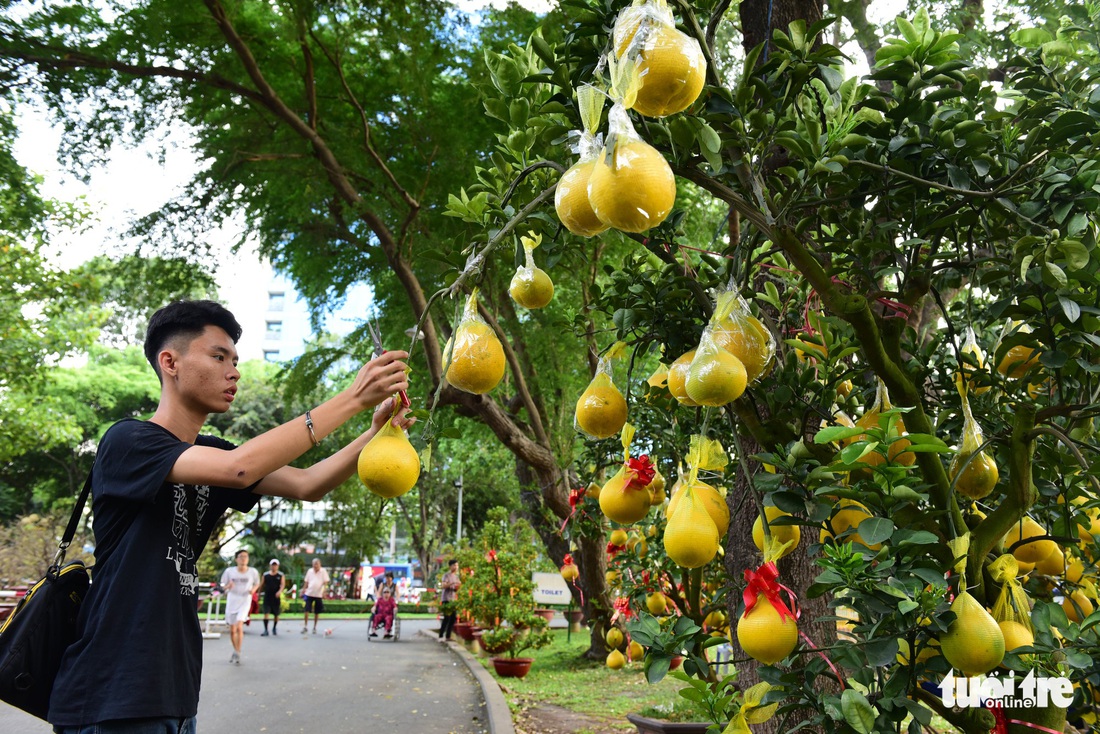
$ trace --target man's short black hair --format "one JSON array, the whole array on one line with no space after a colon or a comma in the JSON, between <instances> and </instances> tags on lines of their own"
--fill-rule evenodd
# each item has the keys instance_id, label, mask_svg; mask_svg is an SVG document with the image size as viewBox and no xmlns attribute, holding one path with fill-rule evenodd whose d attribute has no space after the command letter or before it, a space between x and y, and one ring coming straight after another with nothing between
<instances>
[{"instance_id":1,"label":"man's short black hair","mask_svg":"<svg viewBox=\"0 0 1100 734\"><path fill-rule=\"evenodd\" d=\"M200 335L208 325L221 327L236 344L242 333L242 329L232 313L216 302L205 300L174 301L157 311L150 320L146 332L144 347L144 354L160 379L161 375L156 356L172 339L182 336L190 340Z\"/></svg>"},{"instance_id":2,"label":"man's short black hair","mask_svg":"<svg viewBox=\"0 0 1100 734\"><path fill-rule=\"evenodd\" d=\"M393 572L386 572L385 575L386 578L390 578L390 579L394 578L394 576Z\"/></svg>"},{"instance_id":3,"label":"man's short black hair","mask_svg":"<svg viewBox=\"0 0 1100 734\"><path fill-rule=\"evenodd\" d=\"M235 553L234 558L238 558L243 554L248 554L248 550L246 549L240 549Z\"/></svg>"},{"instance_id":4,"label":"man's short black hair","mask_svg":"<svg viewBox=\"0 0 1100 734\"><path fill-rule=\"evenodd\" d=\"M458 563L458 560L456 559L452 559L448 561L448 566L450 566Z\"/></svg>"}]
</instances>

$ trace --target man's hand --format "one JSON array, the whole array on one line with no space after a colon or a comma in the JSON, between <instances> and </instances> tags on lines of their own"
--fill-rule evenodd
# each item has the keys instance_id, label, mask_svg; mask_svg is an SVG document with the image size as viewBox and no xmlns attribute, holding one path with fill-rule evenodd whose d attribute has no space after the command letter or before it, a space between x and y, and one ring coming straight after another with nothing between
<instances>
[{"instance_id":1,"label":"man's hand","mask_svg":"<svg viewBox=\"0 0 1100 734\"><path fill-rule=\"evenodd\" d=\"M349 389L364 408L376 407L387 398L408 387L406 372L407 366L403 360L408 358L408 353L403 351L389 351L371 360L360 369Z\"/></svg>"},{"instance_id":2,"label":"man's hand","mask_svg":"<svg viewBox=\"0 0 1100 734\"><path fill-rule=\"evenodd\" d=\"M416 417L408 417L409 409L401 406L399 401L390 396L376 407L372 419L372 428L375 434L383 428L388 420L392 419L394 424L403 430L408 430L416 421Z\"/></svg>"}]
</instances>

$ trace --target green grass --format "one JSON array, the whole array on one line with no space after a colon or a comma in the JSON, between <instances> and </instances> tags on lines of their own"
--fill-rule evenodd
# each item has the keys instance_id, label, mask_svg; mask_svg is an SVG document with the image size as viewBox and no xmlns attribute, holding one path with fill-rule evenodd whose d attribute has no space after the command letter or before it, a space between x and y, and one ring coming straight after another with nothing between
<instances>
[{"instance_id":1,"label":"green grass","mask_svg":"<svg viewBox=\"0 0 1100 734\"><path fill-rule=\"evenodd\" d=\"M652 686L646 682L640 661L617 671L610 670L601 662L588 661L581 657L589 646L589 632L573 633L568 643L565 630L553 630L554 644L538 650L526 651L523 655L535 658L531 670L524 679L496 678L504 688L513 709L535 702L547 702L579 713L622 718L624 727L629 725L625 718L627 713L636 713L653 706L671 706L676 700L683 700L677 693L683 683L669 677ZM479 656L479 660L495 676L492 664L488 657Z\"/></svg>"}]
</instances>

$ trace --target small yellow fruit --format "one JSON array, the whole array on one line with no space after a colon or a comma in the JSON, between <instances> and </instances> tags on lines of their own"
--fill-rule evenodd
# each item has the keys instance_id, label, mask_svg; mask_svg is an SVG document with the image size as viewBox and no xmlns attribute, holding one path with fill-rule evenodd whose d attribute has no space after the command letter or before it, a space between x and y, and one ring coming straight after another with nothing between
<instances>
[{"instance_id":1,"label":"small yellow fruit","mask_svg":"<svg viewBox=\"0 0 1100 734\"><path fill-rule=\"evenodd\" d=\"M1062 576L1066 573L1065 555L1061 548L1056 546L1055 550L1047 557L1036 563L1035 570L1039 573L1050 576Z\"/></svg>"},{"instance_id":2,"label":"small yellow fruit","mask_svg":"<svg viewBox=\"0 0 1100 734\"><path fill-rule=\"evenodd\" d=\"M999 478L999 471L995 460L983 451L966 465L960 476L959 471L970 455L961 453L955 456L950 466L950 477L955 483L955 487L958 492L972 499L981 499L989 495L995 487Z\"/></svg>"},{"instance_id":3,"label":"small yellow fruit","mask_svg":"<svg viewBox=\"0 0 1100 734\"><path fill-rule=\"evenodd\" d=\"M801 533L799 525L771 525L772 520L782 517L792 517L777 507L769 506L764 508L768 521L772 537L781 544L793 541L793 544L777 558L781 558L787 555L795 549L800 541ZM765 538L761 518L757 516L752 529L752 536L754 543L759 550L763 551Z\"/></svg>"},{"instance_id":4,"label":"small yellow fruit","mask_svg":"<svg viewBox=\"0 0 1100 734\"><path fill-rule=\"evenodd\" d=\"M855 531L864 520L872 516L865 506L853 500L843 499L836 506L836 511L828 523L832 536L837 537L849 530ZM857 532L853 532L841 540L863 545L873 551L881 549L881 543L869 546ZM830 535L826 530L822 530L819 537L819 542L825 543Z\"/></svg>"},{"instance_id":5,"label":"small yellow fruit","mask_svg":"<svg viewBox=\"0 0 1100 734\"><path fill-rule=\"evenodd\" d=\"M621 528L616 528L609 534L609 542L613 545L622 547L626 546L629 539L627 531Z\"/></svg>"},{"instance_id":6,"label":"small yellow fruit","mask_svg":"<svg viewBox=\"0 0 1100 734\"><path fill-rule=\"evenodd\" d=\"M574 582L580 575L579 569L575 564L569 563L571 564L566 564L561 567L560 572L563 578L568 582Z\"/></svg>"},{"instance_id":7,"label":"small yellow fruit","mask_svg":"<svg viewBox=\"0 0 1100 734\"><path fill-rule=\"evenodd\" d=\"M1014 557L1019 561L1032 564L1036 564L1048 557L1057 547L1055 541L1048 539L1031 542L1027 542L1011 551ZM1014 524L1004 537L1004 545L1006 550L1012 547L1015 543L1031 538L1043 536L1047 534L1045 529L1029 516L1025 516L1020 522Z\"/></svg>"},{"instance_id":8,"label":"small yellow fruit","mask_svg":"<svg viewBox=\"0 0 1100 734\"><path fill-rule=\"evenodd\" d=\"M726 626L727 622L726 614L720 610L714 610L707 615L704 620L704 626L711 628L722 628Z\"/></svg>"},{"instance_id":9,"label":"small yellow fruit","mask_svg":"<svg viewBox=\"0 0 1100 734\"><path fill-rule=\"evenodd\" d=\"M629 477L624 466L604 485L600 492L599 503L601 510L606 517L620 524L629 525L642 520L648 513L650 508L651 494L642 487L636 487L629 484Z\"/></svg>"},{"instance_id":10,"label":"small yellow fruit","mask_svg":"<svg viewBox=\"0 0 1100 734\"><path fill-rule=\"evenodd\" d=\"M771 665L781 661L793 651L798 639L798 630L796 620L786 616L781 619L779 613L763 594L759 594L752 609L741 616L736 628L737 641L746 654L761 663Z\"/></svg>"},{"instance_id":11,"label":"small yellow fruit","mask_svg":"<svg viewBox=\"0 0 1100 734\"><path fill-rule=\"evenodd\" d=\"M666 497L665 493L666 481L664 477L659 471L655 469L654 477L646 488L651 493L651 505L656 506L661 504L665 501Z\"/></svg>"},{"instance_id":12,"label":"small yellow fruit","mask_svg":"<svg viewBox=\"0 0 1100 734\"><path fill-rule=\"evenodd\" d=\"M364 446L358 457L357 468L359 477L368 490L381 497L394 498L406 494L415 484L420 474L420 461L417 453L402 430L389 424Z\"/></svg>"},{"instance_id":13,"label":"small yellow fruit","mask_svg":"<svg viewBox=\"0 0 1100 734\"><path fill-rule=\"evenodd\" d=\"M1005 639L1000 627L986 609L968 592L962 591L955 599L950 607L957 617L940 639L940 645L943 655L954 668L969 677L985 674L997 667L1003 659L1005 651Z\"/></svg>"},{"instance_id":14,"label":"small yellow fruit","mask_svg":"<svg viewBox=\"0 0 1100 734\"><path fill-rule=\"evenodd\" d=\"M716 556L719 546L719 535L717 527L696 491L690 487L686 487L676 494L680 498L675 509L670 513L664 535L665 552L673 562L685 568L697 568L703 566Z\"/></svg>"},{"instance_id":15,"label":"small yellow fruit","mask_svg":"<svg viewBox=\"0 0 1100 734\"><path fill-rule=\"evenodd\" d=\"M1067 566L1064 574L1064 578L1071 583L1079 583L1084 573L1084 563L1078 558L1073 558L1071 562Z\"/></svg>"},{"instance_id":16,"label":"small yellow fruit","mask_svg":"<svg viewBox=\"0 0 1100 734\"><path fill-rule=\"evenodd\" d=\"M1025 625L1016 621L1003 620L997 623L1003 634L1006 653L1020 647L1029 646L1034 645L1034 636Z\"/></svg>"},{"instance_id":17,"label":"small yellow fruit","mask_svg":"<svg viewBox=\"0 0 1100 734\"><path fill-rule=\"evenodd\" d=\"M576 163L568 169L558 182L555 194L555 208L561 222L570 232L583 237L591 237L608 229L608 225L600 220L593 210L588 198L588 184L597 160L593 159Z\"/></svg>"},{"instance_id":18,"label":"small yellow fruit","mask_svg":"<svg viewBox=\"0 0 1100 734\"><path fill-rule=\"evenodd\" d=\"M605 572L605 580L608 586L615 586L619 583L621 576L620 571L612 569Z\"/></svg>"},{"instance_id":19,"label":"small yellow fruit","mask_svg":"<svg viewBox=\"0 0 1100 734\"><path fill-rule=\"evenodd\" d=\"M487 324L477 321L466 321L457 328L452 357L446 376L449 383L460 390L476 394L484 394L496 387L504 376L505 368L505 360L503 348L497 336ZM449 344L444 353L449 349Z\"/></svg>"},{"instance_id":20,"label":"small yellow fruit","mask_svg":"<svg viewBox=\"0 0 1100 734\"><path fill-rule=\"evenodd\" d=\"M643 660L645 653L645 648L639 643L633 640L628 644L627 651L627 657L632 662Z\"/></svg>"},{"instance_id":21,"label":"small yellow fruit","mask_svg":"<svg viewBox=\"0 0 1100 734\"><path fill-rule=\"evenodd\" d=\"M747 383L747 373L745 367L737 357L723 349L713 349L698 353L690 365L685 387L689 398L700 405L718 407L725 405L740 397L744 393Z\"/></svg>"},{"instance_id":22,"label":"small yellow fruit","mask_svg":"<svg viewBox=\"0 0 1100 734\"><path fill-rule=\"evenodd\" d=\"M530 270L518 269L510 284L509 293L513 300L519 305L530 310L535 310L543 308L552 300L554 293L554 285L547 273L540 268L535 268Z\"/></svg>"},{"instance_id":23,"label":"small yellow fruit","mask_svg":"<svg viewBox=\"0 0 1100 734\"><path fill-rule=\"evenodd\" d=\"M596 482L590 482L590 483L585 490L585 496L589 498L598 500L601 489L601 485Z\"/></svg>"},{"instance_id":24,"label":"small yellow fruit","mask_svg":"<svg viewBox=\"0 0 1100 734\"><path fill-rule=\"evenodd\" d=\"M1093 603L1082 590L1076 589L1063 600L1062 605L1068 619L1072 622L1078 623L1086 617L1093 613L1094 609Z\"/></svg>"},{"instance_id":25,"label":"small yellow fruit","mask_svg":"<svg viewBox=\"0 0 1100 734\"><path fill-rule=\"evenodd\" d=\"M672 395L680 404L690 407L695 407L699 405L687 395L686 384L690 367L696 353L694 349L685 353L675 360L669 368L667 384L669 390Z\"/></svg>"},{"instance_id":26,"label":"small yellow fruit","mask_svg":"<svg viewBox=\"0 0 1100 734\"><path fill-rule=\"evenodd\" d=\"M763 324L751 314L743 313L734 318L730 318L720 323L713 333L713 337L716 344L739 359L745 370L748 384L754 383L767 372L773 352L771 335Z\"/></svg>"},{"instance_id":27,"label":"small yellow fruit","mask_svg":"<svg viewBox=\"0 0 1100 734\"><path fill-rule=\"evenodd\" d=\"M889 461L906 466L911 466L917 461L914 453L906 450L912 444L909 440L903 437L906 431L904 423L900 416L894 415L891 420L889 432L886 436L886 440L889 444L887 455ZM862 428L881 428L879 410L870 410L856 421L856 426ZM858 461L870 467L880 466L884 460L880 453L872 451ZM847 444L869 439L865 433L843 441Z\"/></svg>"},{"instance_id":28,"label":"small yellow fruit","mask_svg":"<svg viewBox=\"0 0 1100 734\"><path fill-rule=\"evenodd\" d=\"M714 523L720 537L725 537L730 523L730 512L726 499L717 488L697 480L693 487L697 500L700 501ZM684 483L678 482L673 491L673 495L665 511L666 519L671 517L683 496Z\"/></svg>"},{"instance_id":29,"label":"small yellow fruit","mask_svg":"<svg viewBox=\"0 0 1100 734\"><path fill-rule=\"evenodd\" d=\"M576 420L579 427L586 433L598 439L608 438L619 433L625 424L627 416L627 404L622 394L614 384L597 376L579 398L576 405Z\"/></svg>"},{"instance_id":30,"label":"small yellow fruit","mask_svg":"<svg viewBox=\"0 0 1100 734\"><path fill-rule=\"evenodd\" d=\"M623 668L626 664L626 658L621 651L615 649L609 653L606 659L606 666L613 670L618 670Z\"/></svg>"},{"instance_id":31,"label":"small yellow fruit","mask_svg":"<svg viewBox=\"0 0 1100 734\"><path fill-rule=\"evenodd\" d=\"M933 639L927 641L924 645L920 647L920 651L917 655L916 662L923 662L939 654L938 646L939 642ZM900 664L909 665L910 649L907 639L902 638L897 641L899 649L896 658Z\"/></svg>"},{"instance_id":32,"label":"small yellow fruit","mask_svg":"<svg viewBox=\"0 0 1100 734\"><path fill-rule=\"evenodd\" d=\"M640 233L660 224L672 210L676 196L676 181L669 164L655 148L640 140L628 140L617 143L609 162L606 150L601 152L589 181L588 193L592 207L599 219L610 226L625 232Z\"/></svg>"},{"instance_id":33,"label":"small yellow fruit","mask_svg":"<svg viewBox=\"0 0 1100 734\"><path fill-rule=\"evenodd\" d=\"M1008 349L997 368L999 373L1010 378L1017 379L1022 377L1038 363L1039 356L1034 348L1024 345L1018 345Z\"/></svg>"},{"instance_id":34,"label":"small yellow fruit","mask_svg":"<svg viewBox=\"0 0 1100 734\"><path fill-rule=\"evenodd\" d=\"M640 51L638 67L641 83L633 108L641 114L650 117L662 117L685 110L697 99L704 85L706 69L706 62L699 43L674 27L661 25L651 28L644 48Z\"/></svg>"},{"instance_id":35,"label":"small yellow fruit","mask_svg":"<svg viewBox=\"0 0 1100 734\"><path fill-rule=\"evenodd\" d=\"M609 647L613 649L621 648L624 642L624 636L621 630L617 627L610 627L605 635L605 639Z\"/></svg>"},{"instance_id":36,"label":"small yellow fruit","mask_svg":"<svg viewBox=\"0 0 1100 734\"><path fill-rule=\"evenodd\" d=\"M663 593L655 592L646 596L646 606L649 613L655 616L660 616L665 614L667 610L667 599Z\"/></svg>"}]
</instances>

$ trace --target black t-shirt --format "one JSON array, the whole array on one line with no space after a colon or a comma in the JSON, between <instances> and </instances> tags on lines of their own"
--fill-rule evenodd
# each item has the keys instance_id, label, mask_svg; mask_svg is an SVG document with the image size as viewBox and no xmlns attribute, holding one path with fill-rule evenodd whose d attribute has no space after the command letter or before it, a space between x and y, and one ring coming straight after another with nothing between
<instances>
[{"instance_id":1,"label":"black t-shirt","mask_svg":"<svg viewBox=\"0 0 1100 734\"><path fill-rule=\"evenodd\" d=\"M265 573L262 579L262 587L265 599L272 599L277 598L284 575L281 571L273 572L269 572Z\"/></svg>"},{"instance_id":2,"label":"black t-shirt","mask_svg":"<svg viewBox=\"0 0 1100 734\"><path fill-rule=\"evenodd\" d=\"M111 426L101 441L93 470L92 489L96 548L92 584L79 612L80 639L67 650L54 686L48 720L54 725L71 726L121 719L157 717L182 718L196 716L202 664L202 637L198 619L196 560L218 520L229 507L245 512L255 506L259 497L247 489L171 484L165 480L178 457L191 446L157 424L129 419ZM234 445L222 439L200 435L194 444L231 450ZM188 517L197 517L198 531L192 534Z\"/></svg>"}]
</instances>

